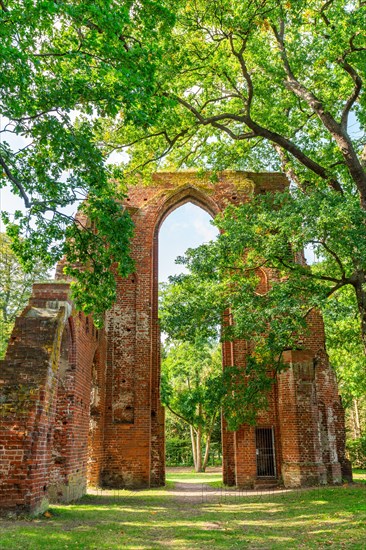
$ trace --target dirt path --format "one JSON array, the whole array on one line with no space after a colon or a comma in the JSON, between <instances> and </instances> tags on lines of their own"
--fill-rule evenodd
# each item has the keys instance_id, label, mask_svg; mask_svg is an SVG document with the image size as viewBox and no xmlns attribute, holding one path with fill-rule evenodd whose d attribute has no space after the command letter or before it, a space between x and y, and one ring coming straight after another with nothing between
<instances>
[{"instance_id":1,"label":"dirt path","mask_svg":"<svg viewBox=\"0 0 366 550\"><path fill-rule=\"evenodd\" d=\"M229 499L241 497L248 497L269 495L289 492L289 489L277 488L243 489L232 488L220 486L220 478L221 468L217 467L212 467L208 468L206 474L197 474L192 471L192 468L182 467L171 467L166 469L169 474L167 487L153 489L154 493L167 498L167 505L169 506L176 503L183 506L194 504L199 504L209 502L223 502ZM135 490L103 489L89 488L88 493L90 494L113 498L131 495L145 494L146 489Z\"/></svg>"},{"instance_id":2,"label":"dirt path","mask_svg":"<svg viewBox=\"0 0 366 550\"><path fill-rule=\"evenodd\" d=\"M194 503L198 503L206 501L209 497L218 496L221 490L217 488L213 487L206 483L198 484L199 483L179 482L175 482L173 488L169 488L167 492L178 502Z\"/></svg>"},{"instance_id":3,"label":"dirt path","mask_svg":"<svg viewBox=\"0 0 366 550\"><path fill-rule=\"evenodd\" d=\"M207 468L208 477L207 482L205 480L199 481L194 481L188 477L187 481L178 479L174 481L174 474L185 474L189 474L191 470L183 468L168 468L167 470L173 477L172 481L174 485L167 488L166 493L168 497L173 497L174 501L181 503L195 504L199 503L219 501L220 502L230 498L249 496L258 496L282 493L286 493L290 491L289 489L279 488L272 488L265 487L257 489L238 489L234 487L230 488L211 485L209 474L221 473L221 468ZM192 474L192 479L193 477L198 474Z\"/></svg>"}]
</instances>

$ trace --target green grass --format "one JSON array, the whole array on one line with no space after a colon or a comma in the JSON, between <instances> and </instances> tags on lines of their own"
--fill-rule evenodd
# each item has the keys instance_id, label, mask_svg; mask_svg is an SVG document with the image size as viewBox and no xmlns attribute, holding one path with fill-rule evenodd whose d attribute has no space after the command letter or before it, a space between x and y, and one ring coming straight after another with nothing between
<instances>
[{"instance_id":1,"label":"green grass","mask_svg":"<svg viewBox=\"0 0 366 550\"><path fill-rule=\"evenodd\" d=\"M353 476L354 482L359 483L365 483L366 485L366 469L353 469Z\"/></svg>"},{"instance_id":2,"label":"green grass","mask_svg":"<svg viewBox=\"0 0 366 550\"><path fill-rule=\"evenodd\" d=\"M187 472L182 472L181 469L174 471L174 469L169 469L166 474L166 478L167 482L182 482L196 484L207 484L217 486L222 484L222 473L219 471L208 471L204 473L197 473L192 469L187 468Z\"/></svg>"},{"instance_id":3,"label":"green grass","mask_svg":"<svg viewBox=\"0 0 366 550\"><path fill-rule=\"evenodd\" d=\"M157 489L134 492L130 491L120 492L121 496L105 495L88 495L74 505L57 505L50 509L51 517L28 520L0 520L0 550L52 550L56 549L111 550L151 550L174 549L188 550L203 549L217 550L224 549L302 549L330 548L364 549L366 537L366 487L361 484L340 487L315 489L268 495L232 497L220 502L219 496L212 501L191 503L170 493L169 489Z\"/></svg>"}]
</instances>

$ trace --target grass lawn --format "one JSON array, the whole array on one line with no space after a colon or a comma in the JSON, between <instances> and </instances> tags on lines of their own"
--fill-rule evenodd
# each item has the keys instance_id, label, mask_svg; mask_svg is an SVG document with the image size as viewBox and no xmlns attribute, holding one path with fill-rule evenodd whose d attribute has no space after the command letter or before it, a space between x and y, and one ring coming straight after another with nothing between
<instances>
[{"instance_id":1,"label":"grass lawn","mask_svg":"<svg viewBox=\"0 0 366 550\"><path fill-rule=\"evenodd\" d=\"M208 468L205 473L196 473L193 468L176 468L172 467L167 469L166 478L167 482L174 484L174 483L179 482L183 482L195 484L222 485L222 473L220 468Z\"/></svg>"},{"instance_id":2,"label":"grass lawn","mask_svg":"<svg viewBox=\"0 0 366 550\"><path fill-rule=\"evenodd\" d=\"M126 491L115 497L113 493L100 495L88 495L76 504L51 506L49 519L45 517L29 520L0 520L0 549L23 550L83 549L87 550L192 549L249 549L341 548L366 549L366 485L361 484L332 488L324 488L258 496L241 496L202 502L191 502L172 493L171 488L175 483L186 481L193 484L192 477L198 483L206 482L205 474L186 473L184 479L181 473L169 473L169 488L130 492ZM215 484L218 473L208 473L209 478Z\"/></svg>"},{"instance_id":3,"label":"grass lawn","mask_svg":"<svg viewBox=\"0 0 366 550\"><path fill-rule=\"evenodd\" d=\"M359 483L365 483L366 485L366 470L364 469L353 469L353 476L354 482Z\"/></svg>"}]
</instances>

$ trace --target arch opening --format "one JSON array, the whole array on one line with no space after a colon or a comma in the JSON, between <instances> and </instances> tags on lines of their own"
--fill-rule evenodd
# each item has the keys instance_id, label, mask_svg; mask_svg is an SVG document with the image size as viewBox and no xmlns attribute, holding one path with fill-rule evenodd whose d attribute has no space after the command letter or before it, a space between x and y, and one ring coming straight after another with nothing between
<instances>
[{"instance_id":1,"label":"arch opening","mask_svg":"<svg viewBox=\"0 0 366 550\"><path fill-rule=\"evenodd\" d=\"M159 338L161 347L161 362L159 370L163 381L160 387L161 400L164 406L165 426L165 462L167 467L180 466L193 466L198 471L203 471L208 466L221 466L222 455L221 448L221 421L219 409L212 423L207 420L202 430L183 414L184 400L190 391L194 392L194 384L198 383L202 391L208 379L215 371L221 372L222 365L220 342L209 342L198 349L192 343L170 340L162 333ZM183 256L188 248L195 248L216 238L219 232L211 223L214 213L196 197L184 197L168 207L161 219L157 229L158 253L155 258L158 269L158 284L167 283L169 276L188 272L185 267L174 262L178 256ZM186 360L184 377L174 362ZM206 414L197 401L197 418ZM205 362L205 367L198 368L199 356ZM189 356L197 358L197 363L188 364ZM167 402L167 394L172 394L174 404Z\"/></svg>"}]
</instances>

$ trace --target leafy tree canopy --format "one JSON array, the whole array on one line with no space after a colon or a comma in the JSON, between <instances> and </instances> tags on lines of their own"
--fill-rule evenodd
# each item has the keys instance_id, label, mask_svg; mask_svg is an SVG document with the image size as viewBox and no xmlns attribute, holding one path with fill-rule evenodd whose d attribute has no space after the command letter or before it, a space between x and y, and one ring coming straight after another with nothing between
<instances>
[{"instance_id":1,"label":"leafy tree canopy","mask_svg":"<svg viewBox=\"0 0 366 550\"><path fill-rule=\"evenodd\" d=\"M159 312L161 327L173 343L162 363L162 398L164 403L177 412L193 426L200 426L203 434L211 424L195 411L198 403L207 408L208 418L212 418L212 413L221 408L230 429L235 431L243 423L255 423L257 412L267 406L267 395L272 385L273 373L281 369L283 365L263 334L256 334L257 339L256 346L249 349L245 366L227 366L222 370L221 359L217 350L213 353L212 343L218 338L224 304L218 285L212 284L209 302L206 294L207 288L202 277L197 278L195 273L185 275L171 278L171 284L165 286L162 291ZM233 324L225 330L223 339L235 337L238 333ZM188 372L191 382L187 382Z\"/></svg>"},{"instance_id":2,"label":"leafy tree canopy","mask_svg":"<svg viewBox=\"0 0 366 550\"><path fill-rule=\"evenodd\" d=\"M114 297L114 283L109 267L116 260L123 274L131 270L126 242L132 230L126 214L112 202L117 195L111 177L131 184L133 177L162 167L214 169L284 169L298 193L277 201L294 205L294 213L310 227L318 205L324 219L311 237L327 260L331 260L336 270L311 283L320 301L331 289L328 284L353 286L362 322L362 333L366 336L366 271L363 252L365 235L366 176L364 165L366 111L364 90L366 45L364 2L339 0L285 1L271 0L221 1L195 0L164 0L157 2L72 3L68 2L1 2L2 93L1 108L7 124L6 129L29 138L32 144L15 153L4 138L0 153L5 178L28 204L40 227L37 233L21 214L9 230L16 240L20 231L29 235L28 247L56 259L66 251L74 262L82 248L87 252L79 258L89 269L80 276L76 296L86 311L90 311L100 299L99 314ZM80 195L90 197L83 208L99 232L82 230L57 209ZM106 169L105 158L115 150L129 152L129 160L118 169ZM344 234L345 225L335 224L344 208L346 224L351 219L353 229ZM292 229L290 243L307 240L300 229L297 236ZM116 237L124 225L126 239L120 246ZM257 201L257 210L269 214L266 202ZM27 259L28 249L18 243L14 247ZM58 243L65 234L70 237L68 249ZM110 255L102 249L110 241ZM304 269L297 284L306 278ZM301 195L301 209L295 206ZM307 207L312 208L307 222Z\"/></svg>"},{"instance_id":3,"label":"leafy tree canopy","mask_svg":"<svg viewBox=\"0 0 366 550\"><path fill-rule=\"evenodd\" d=\"M366 206L365 139L366 105L364 87L366 64L365 2L340 0L284 1L271 0L225 1L171 1L177 19L167 41L162 40L163 55L156 72L159 85L155 98L159 107L154 121L146 128L127 123L122 128L112 121L106 121L100 138L109 150L118 147L129 151L130 157L124 168L126 174L144 173L159 168L182 168L197 167L215 172L224 169L284 170L291 182L290 191L273 197L259 197L250 205L228 212L218 224L229 236L221 238L222 258L225 245L230 258L226 265L234 270L245 248L254 250L247 258L249 268L266 263L267 267L279 269L281 277L289 277L285 290L273 289L281 300L285 291L287 299L282 302L289 322L292 316L298 320L311 307L318 305L340 288L349 285L353 290L359 310L364 346L366 342L366 319L365 210ZM322 261L318 268L307 268L301 263L296 266L288 250L299 259L301 248L311 244ZM248 283L248 272L241 279L243 297L247 284L253 290L255 285ZM300 294L300 311L289 292L291 288ZM211 252L208 250L203 264L210 261Z\"/></svg>"},{"instance_id":4,"label":"leafy tree canopy","mask_svg":"<svg viewBox=\"0 0 366 550\"><path fill-rule=\"evenodd\" d=\"M220 348L205 343L202 339L194 344L186 342L176 342L168 347L165 351L165 357L162 362L161 388L162 402L172 413L188 424L190 428L193 458L196 471L205 471L209 455L211 436L217 417L220 413L222 397L222 373ZM205 444L205 453L202 457L202 448Z\"/></svg>"},{"instance_id":5,"label":"leafy tree canopy","mask_svg":"<svg viewBox=\"0 0 366 550\"><path fill-rule=\"evenodd\" d=\"M133 268L128 255L128 242L132 232L131 220L117 202L123 198L124 186L115 184L119 171L106 164L107 155L98 142L95 131L103 117L111 117L119 125L133 123L137 126L149 124L154 114L154 100L149 100L155 89L155 63L161 56L158 36L162 36L173 20L168 10L158 1L94 1L0 0L0 166L0 186L8 185L14 193L23 199L27 212L16 211L14 217L3 212L3 219L14 242L13 249L21 259L24 269L31 271L34 258L40 256L51 266L66 253L70 264L84 265L84 270L69 268L68 274L77 278L74 287L76 302L87 314L94 310L97 318L112 303L115 296L115 282L109 270L115 261L122 276ZM67 206L78 204L84 199L78 222L68 215Z\"/></svg>"},{"instance_id":6,"label":"leafy tree canopy","mask_svg":"<svg viewBox=\"0 0 366 550\"><path fill-rule=\"evenodd\" d=\"M176 15L176 22L168 40L161 39L164 54L156 69L160 85L155 96L160 111L148 128L137 128L132 124L118 125L110 127L106 142L108 146L128 147L129 135L134 146L128 149L132 156L127 166L135 170L146 165L146 154L154 169L161 166L162 156L166 166L182 167L257 169L279 168L284 159L288 170L293 169L302 184L317 183L322 180L338 190L345 179L355 181L360 193L364 193L365 177L357 157L364 145L363 135L354 140L348 133L350 111L363 126L365 122L365 100L362 85L365 63L365 7L362 2L337 0L325 2L319 0L291 2L261 0L208 2L204 0L190 1L172 0L169 5Z\"/></svg>"},{"instance_id":7,"label":"leafy tree canopy","mask_svg":"<svg viewBox=\"0 0 366 550\"><path fill-rule=\"evenodd\" d=\"M362 350L362 343L359 332L359 322L356 314L357 308L354 297L349 288L344 288L327 302L323 310L326 333L327 350L330 358L330 362L337 372L338 383L345 407L350 407L353 401L366 396L366 360Z\"/></svg>"},{"instance_id":8,"label":"leafy tree canopy","mask_svg":"<svg viewBox=\"0 0 366 550\"><path fill-rule=\"evenodd\" d=\"M6 235L0 232L0 359L4 355L15 320L16 316L20 314L22 310L26 305L31 292L32 284L37 281L43 280L48 277L47 267L40 261L36 261L31 272L25 273L11 248L11 243L10 238Z\"/></svg>"}]
</instances>

